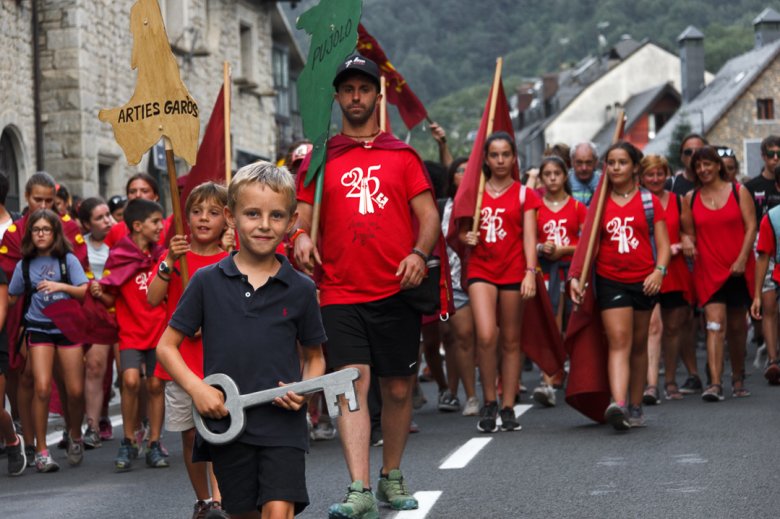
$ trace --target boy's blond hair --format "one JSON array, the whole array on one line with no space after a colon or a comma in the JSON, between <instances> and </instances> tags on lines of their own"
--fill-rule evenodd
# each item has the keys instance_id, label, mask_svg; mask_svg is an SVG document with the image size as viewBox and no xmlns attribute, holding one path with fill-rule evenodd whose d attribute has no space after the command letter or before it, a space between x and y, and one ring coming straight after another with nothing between
<instances>
[{"instance_id":1,"label":"boy's blond hair","mask_svg":"<svg viewBox=\"0 0 780 519\"><path fill-rule=\"evenodd\" d=\"M188 196L185 203L185 214L188 216L193 206L204 202L213 201L222 208L227 205L228 197L228 192L226 186L209 181L199 185L192 190Z\"/></svg>"},{"instance_id":2,"label":"boy's blond hair","mask_svg":"<svg viewBox=\"0 0 780 519\"><path fill-rule=\"evenodd\" d=\"M285 167L278 167L269 162L259 161L240 168L232 179L228 189L228 199L227 203L229 210L234 211L240 191L247 185L255 182L267 186L275 192L284 195L288 200L287 206L290 215L294 214L297 207L296 190L293 177Z\"/></svg>"}]
</instances>

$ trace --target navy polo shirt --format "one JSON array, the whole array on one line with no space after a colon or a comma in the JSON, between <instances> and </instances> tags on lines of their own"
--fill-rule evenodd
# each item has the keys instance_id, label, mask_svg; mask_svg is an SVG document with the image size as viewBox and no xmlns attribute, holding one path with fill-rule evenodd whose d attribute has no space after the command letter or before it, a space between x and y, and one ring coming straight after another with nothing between
<instances>
[{"instance_id":1,"label":"navy polo shirt","mask_svg":"<svg viewBox=\"0 0 780 519\"><path fill-rule=\"evenodd\" d=\"M279 382L292 382L302 380L296 340L303 346L318 346L326 341L314 284L309 278L294 270L285 256L275 255L281 265L280 271L256 291L235 265L234 252L217 263L200 269L194 274L183 294L169 324L191 338L201 328L202 334L205 375L223 373L235 380L241 395L279 386ZM284 446L309 450L305 408L295 412L267 404L247 409L245 431L237 441L260 446Z\"/></svg>"}]
</instances>

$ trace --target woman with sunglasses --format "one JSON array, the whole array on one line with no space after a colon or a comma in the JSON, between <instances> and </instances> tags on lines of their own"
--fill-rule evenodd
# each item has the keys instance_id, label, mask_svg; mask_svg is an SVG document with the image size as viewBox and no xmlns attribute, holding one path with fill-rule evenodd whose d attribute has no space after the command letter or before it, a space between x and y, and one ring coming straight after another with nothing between
<instances>
[{"instance_id":1,"label":"woman with sunglasses","mask_svg":"<svg viewBox=\"0 0 780 519\"><path fill-rule=\"evenodd\" d=\"M695 240L683 239L684 255L694 259L694 284L697 301L704 309L706 328L707 356L711 383L701 395L705 402L717 402L724 399L722 381L724 346L728 342L732 372L732 397L748 397L750 393L745 386L744 366L746 333L746 312L752 301L751 295L755 270L755 259L752 248L756 235L756 222L753 202L748 190L729 181L721 158L713 147L705 146L692 155L691 165L696 172L696 189L685 197L685 204L692 208L690 214L682 214L683 233L695 236Z\"/></svg>"},{"instance_id":2,"label":"woman with sunglasses","mask_svg":"<svg viewBox=\"0 0 780 519\"><path fill-rule=\"evenodd\" d=\"M728 179L733 182L737 181L737 177L739 176L739 163L734 152L731 148L724 146L717 146L716 149L719 155L723 161Z\"/></svg>"},{"instance_id":3,"label":"woman with sunglasses","mask_svg":"<svg viewBox=\"0 0 780 519\"><path fill-rule=\"evenodd\" d=\"M671 173L667 160L660 155L647 155L640 161L640 183L649 191L656 196L665 210L667 231L669 235L671 257L667 274L664 278L659 295L659 300L652 313L648 343L648 362L647 387L643 396L643 403L647 405L659 404L661 400L658 384L661 355L663 350L665 370L664 396L666 400L679 400L683 398L676 381L676 369L683 332L683 327L690 314L690 306L692 302L692 279L682 253L680 230L680 219L683 212L689 213L689 207L681 203L681 196L664 189L665 184Z\"/></svg>"}]
</instances>

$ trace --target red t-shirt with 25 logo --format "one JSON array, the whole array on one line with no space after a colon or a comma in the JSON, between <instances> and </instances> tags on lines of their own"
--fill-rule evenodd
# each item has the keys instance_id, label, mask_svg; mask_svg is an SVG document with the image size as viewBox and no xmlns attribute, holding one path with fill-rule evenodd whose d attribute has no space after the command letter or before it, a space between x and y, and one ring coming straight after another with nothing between
<instances>
[{"instance_id":1,"label":"red t-shirt with 25 logo","mask_svg":"<svg viewBox=\"0 0 780 519\"><path fill-rule=\"evenodd\" d=\"M418 158L409 150L385 150L374 148L356 147L326 163L322 198L319 249L322 261L322 277L319 286L322 306L361 303L383 299L399 292L401 278L396 276L400 262L411 253L415 239L409 202L416 196L431 188ZM310 204L314 203L315 181L305 188L299 181L298 200Z\"/></svg>"}]
</instances>

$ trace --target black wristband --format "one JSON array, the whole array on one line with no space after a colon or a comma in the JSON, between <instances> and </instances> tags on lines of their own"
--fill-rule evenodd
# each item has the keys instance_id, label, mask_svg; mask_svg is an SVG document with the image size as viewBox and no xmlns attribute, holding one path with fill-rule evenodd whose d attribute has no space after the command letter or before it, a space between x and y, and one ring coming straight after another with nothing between
<instances>
[{"instance_id":1,"label":"black wristband","mask_svg":"<svg viewBox=\"0 0 780 519\"><path fill-rule=\"evenodd\" d=\"M158 272L157 275L157 277L166 282L170 282L171 277L166 277L166 276L161 273L163 272Z\"/></svg>"},{"instance_id":2,"label":"black wristband","mask_svg":"<svg viewBox=\"0 0 780 519\"><path fill-rule=\"evenodd\" d=\"M417 248L413 248L411 252L413 254L415 254L419 256L423 259L423 261L427 263L429 257L424 252Z\"/></svg>"}]
</instances>

